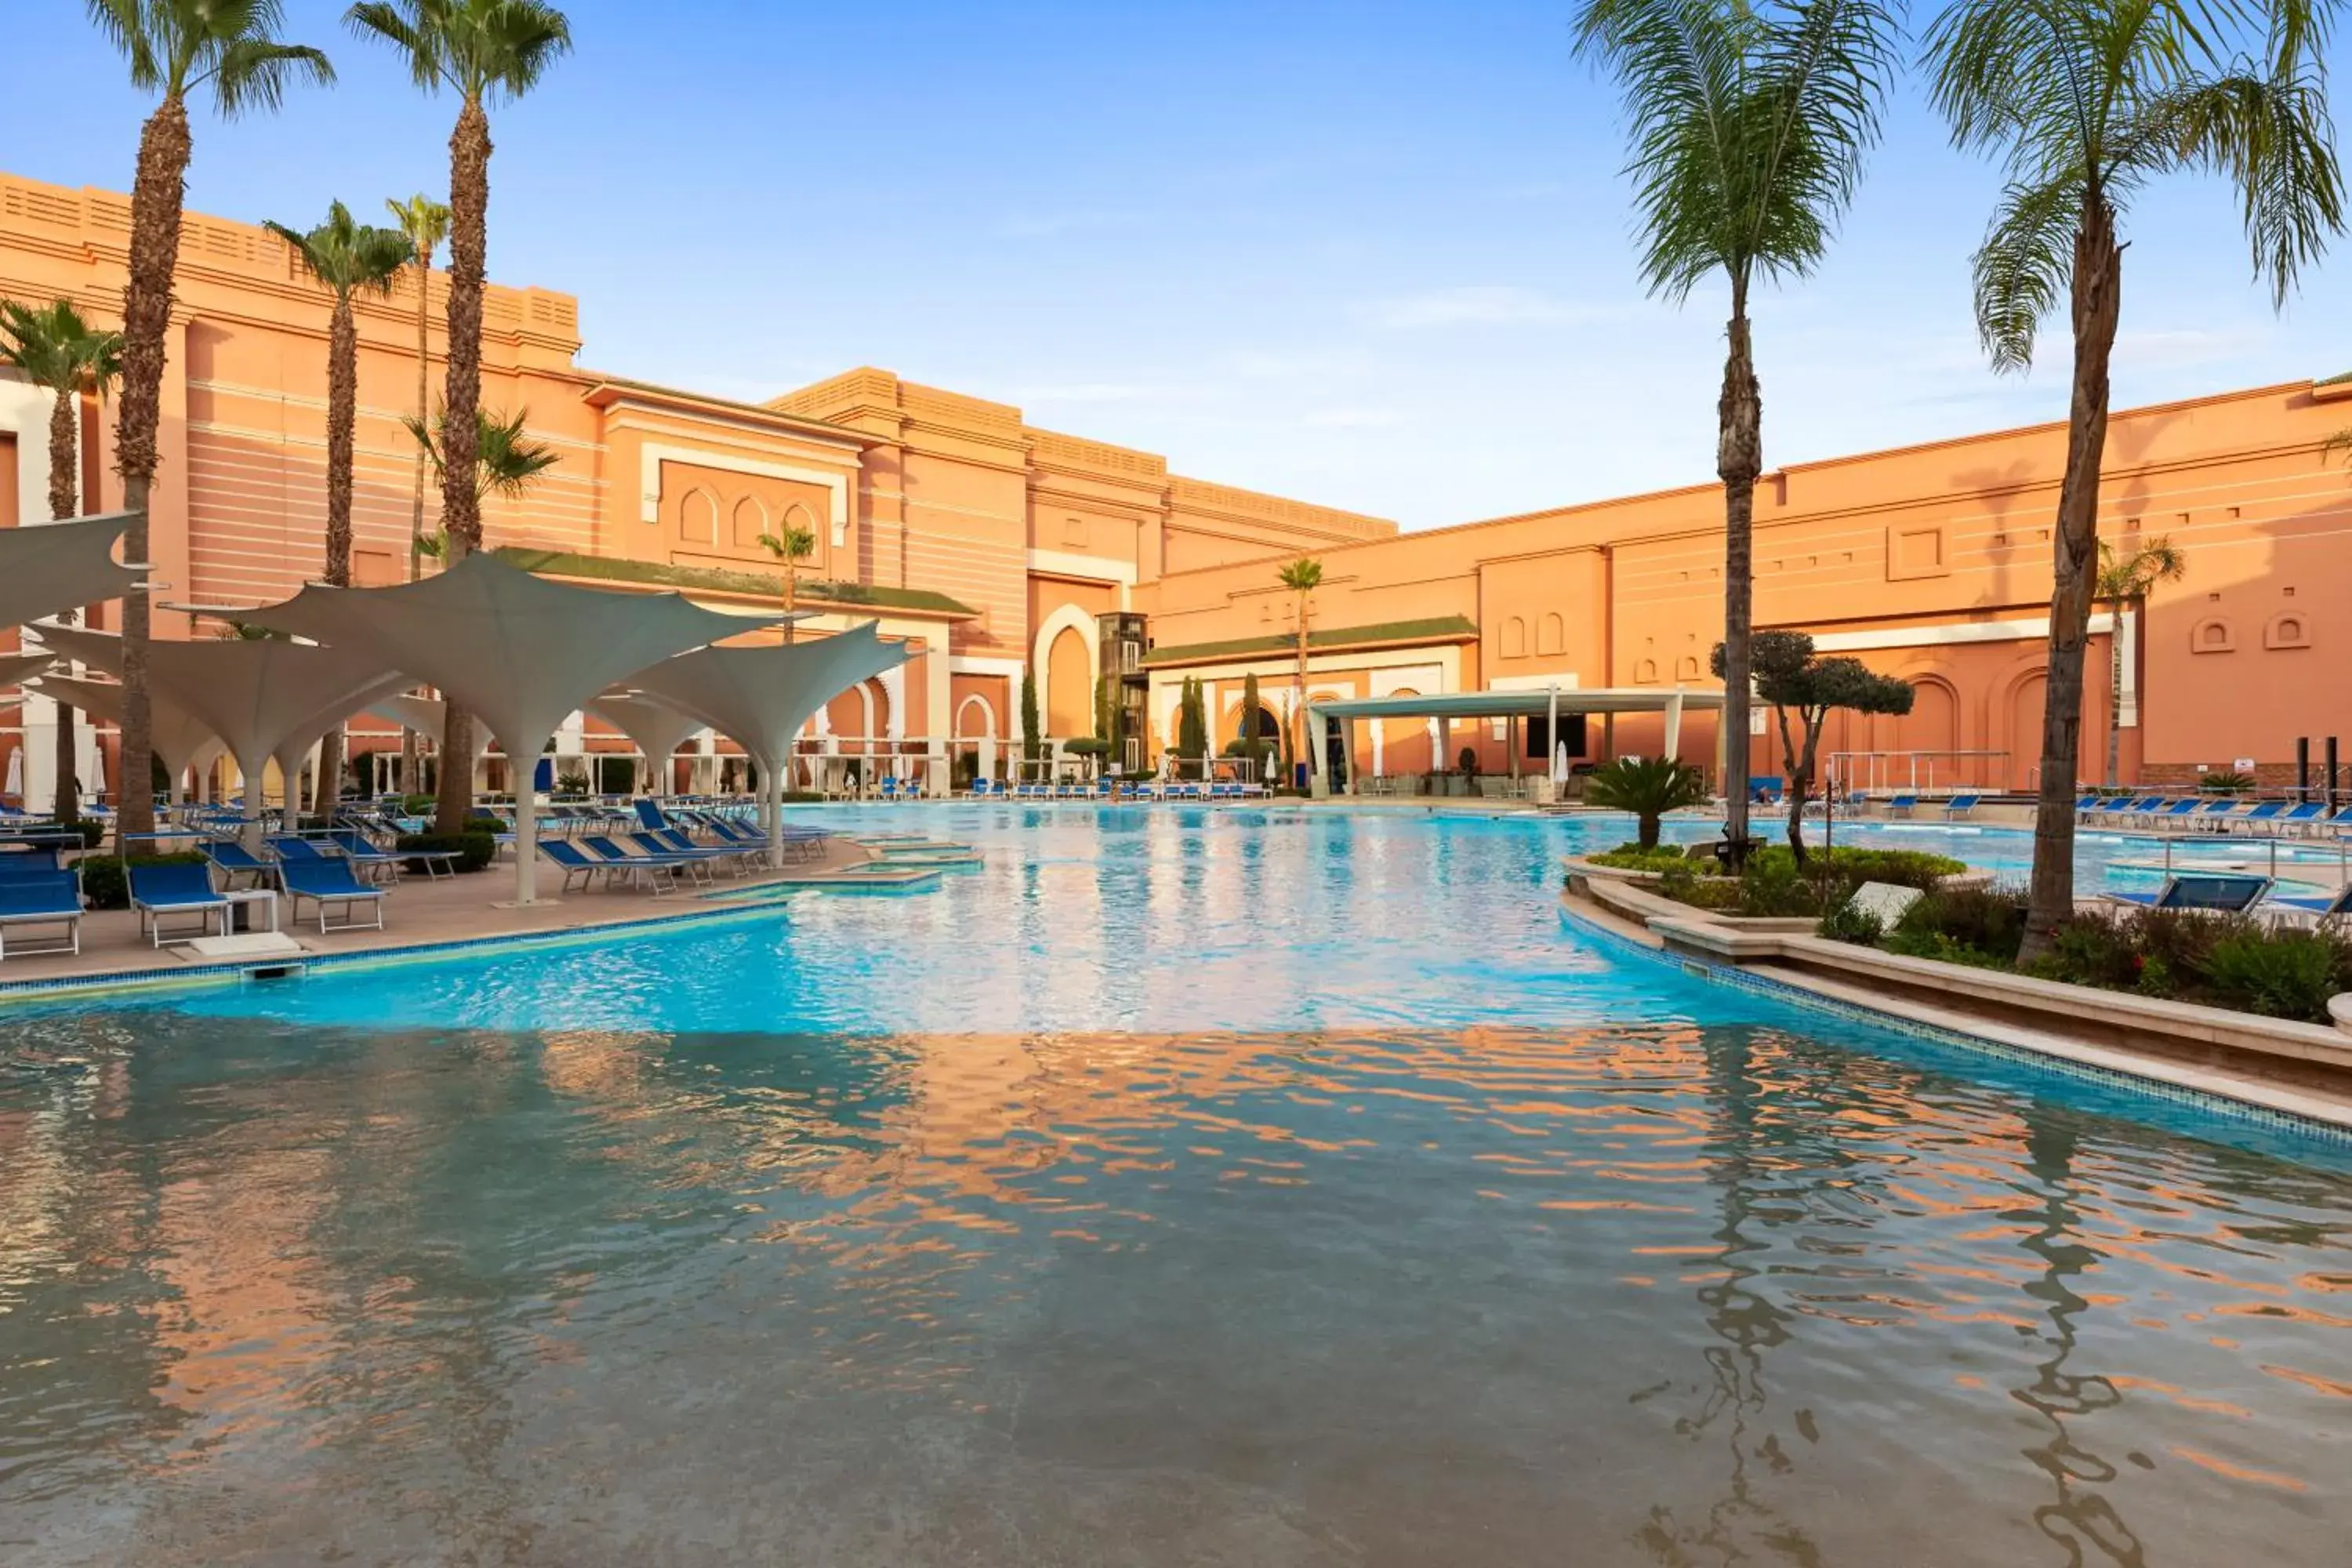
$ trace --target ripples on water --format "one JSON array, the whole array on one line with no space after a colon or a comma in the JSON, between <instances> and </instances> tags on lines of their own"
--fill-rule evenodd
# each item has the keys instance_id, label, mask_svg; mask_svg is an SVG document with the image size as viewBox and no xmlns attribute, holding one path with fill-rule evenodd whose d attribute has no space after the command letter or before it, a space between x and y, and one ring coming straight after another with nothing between
<instances>
[{"instance_id":1,"label":"ripples on water","mask_svg":"<svg viewBox=\"0 0 2352 1568\"><path fill-rule=\"evenodd\" d=\"M2344 1171L2226 1148L1752 1025L1284 1036L913 1037L334 1032L163 1014L53 1018L0 1096L0 1557L12 1564L229 1562L1371 1563L2341 1564L2346 1430L2352 1414L2352 1183Z\"/></svg>"}]
</instances>

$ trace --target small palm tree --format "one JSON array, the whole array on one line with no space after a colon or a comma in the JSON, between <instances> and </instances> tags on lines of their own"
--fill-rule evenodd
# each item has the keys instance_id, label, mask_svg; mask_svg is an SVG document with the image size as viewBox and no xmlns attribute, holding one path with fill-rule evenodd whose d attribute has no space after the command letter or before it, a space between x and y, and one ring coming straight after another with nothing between
<instances>
[{"instance_id":1,"label":"small palm tree","mask_svg":"<svg viewBox=\"0 0 2352 1568\"><path fill-rule=\"evenodd\" d=\"M1633 814L1637 819L1637 840L1643 849L1653 848L1659 843L1662 817L1670 811L1706 804L1711 797L1702 770L1668 757L1640 759L1619 758L1601 766L1585 778L1584 798L1588 804Z\"/></svg>"},{"instance_id":2,"label":"small palm tree","mask_svg":"<svg viewBox=\"0 0 2352 1568\"><path fill-rule=\"evenodd\" d=\"M475 422L474 456L474 482L462 489L477 505L485 494L517 501L527 496L540 475L560 460L560 453L553 446L530 438L527 433L528 407L506 417L495 410L477 407ZM437 415L429 427L413 416L403 421L447 494L452 492L446 463L456 455L446 409ZM467 551L451 549L451 531L446 528L419 541L418 552L445 562Z\"/></svg>"},{"instance_id":3,"label":"small palm tree","mask_svg":"<svg viewBox=\"0 0 2352 1568\"><path fill-rule=\"evenodd\" d=\"M1755 369L1748 310L1757 281L1807 277L1820 262L1854 190L1864 155L1876 141L1902 27L1898 8L1872 0L1585 0L1577 22L1577 48L1615 76L1629 132L1644 280L1652 293L1680 304L1701 281L1720 275L1728 293L1727 350L1718 408L1717 471L1725 490L1725 702L1720 721L1727 773L1727 838L1747 843L1752 614L1753 487L1763 470L1760 384Z\"/></svg>"},{"instance_id":4,"label":"small palm tree","mask_svg":"<svg viewBox=\"0 0 2352 1568\"><path fill-rule=\"evenodd\" d=\"M352 300L359 293L387 297L413 253L408 238L399 231L358 224L341 202L334 201L325 222L305 232L269 221L264 226L284 241L308 273L332 294L328 354L327 494L324 581L333 586L348 586L351 579L358 346ZM316 784L318 813L331 817L337 803L343 763L344 732L339 724L325 736Z\"/></svg>"},{"instance_id":5,"label":"small palm tree","mask_svg":"<svg viewBox=\"0 0 2352 1568\"><path fill-rule=\"evenodd\" d=\"M416 336L416 395L414 417L421 423L429 417L429 281L434 254L449 236L450 208L421 193L404 201L387 200L384 205L409 243L417 280ZM424 537L425 480L428 465L425 451L420 447L415 465L412 507L412 540ZM415 578L417 552L411 549L410 579Z\"/></svg>"},{"instance_id":6,"label":"small palm tree","mask_svg":"<svg viewBox=\"0 0 2352 1568\"><path fill-rule=\"evenodd\" d=\"M2256 274L2269 281L2276 307L2342 225L2342 192L2326 100L2324 60L2332 0L1953 0L1930 29L1926 52L1934 97L1958 146L2000 153L2009 180L1973 264L1979 338L1997 371L2029 367L2040 323L2064 301L2072 316L2074 360L2067 456L2053 531L2053 589L2033 863L2021 965L2032 963L2074 911L2074 786L2078 781L2085 647L2098 575L2096 518L2110 397L2109 363L2119 323L2124 218L2130 198L2154 179L2179 173L2219 173L2237 189Z\"/></svg>"},{"instance_id":7,"label":"small palm tree","mask_svg":"<svg viewBox=\"0 0 2352 1568\"><path fill-rule=\"evenodd\" d=\"M1322 582L1323 567L1318 559L1303 557L1282 567L1278 574L1282 585L1296 595L1296 662L1293 723L1297 737L1292 761L1307 759L1305 706L1308 670L1310 596Z\"/></svg>"},{"instance_id":8,"label":"small palm tree","mask_svg":"<svg viewBox=\"0 0 2352 1568\"><path fill-rule=\"evenodd\" d=\"M787 525L780 534L761 533L756 543L782 563L784 568L783 609L786 616L791 617L796 607L797 573L798 563L809 558L814 552L816 540L814 531ZM782 640L789 645L793 641L793 623L788 618L783 623Z\"/></svg>"},{"instance_id":9,"label":"small palm tree","mask_svg":"<svg viewBox=\"0 0 2352 1568\"><path fill-rule=\"evenodd\" d=\"M187 171L194 148L186 104L190 94L207 89L221 117L231 120L247 110L274 110L293 81L331 82L332 69L320 50L278 40L283 7L275 0L86 0L91 20L125 58L133 87L160 94L160 101L142 128L132 192L116 460L125 482L125 509L132 514L122 539L125 560L149 560L148 500L156 467L163 375ZM119 830L126 835L153 829L152 710L146 666L152 616L146 595L133 592L123 601Z\"/></svg>"},{"instance_id":10,"label":"small palm tree","mask_svg":"<svg viewBox=\"0 0 2352 1568\"><path fill-rule=\"evenodd\" d=\"M2120 696L2124 675L2122 627L2126 610L2142 601L2158 584L2180 581L2187 574L2187 556L2166 537L2158 536L2140 545L2127 555L2120 555L2105 541L2099 544L2100 567L2095 595L2110 609L2110 690L2105 781L2112 787L2118 782L2120 744Z\"/></svg>"},{"instance_id":11,"label":"small palm tree","mask_svg":"<svg viewBox=\"0 0 2352 1568\"><path fill-rule=\"evenodd\" d=\"M80 397L92 392L103 401L121 374L121 334L92 328L69 300L60 299L38 310L13 301L0 301L0 363L16 366L32 384L53 394L49 437L48 499L53 521L79 515L78 479L81 466ZM79 817L74 710L60 700L57 704L55 795L54 813L61 823ZM79 613L68 609L61 618L73 623Z\"/></svg>"}]
</instances>

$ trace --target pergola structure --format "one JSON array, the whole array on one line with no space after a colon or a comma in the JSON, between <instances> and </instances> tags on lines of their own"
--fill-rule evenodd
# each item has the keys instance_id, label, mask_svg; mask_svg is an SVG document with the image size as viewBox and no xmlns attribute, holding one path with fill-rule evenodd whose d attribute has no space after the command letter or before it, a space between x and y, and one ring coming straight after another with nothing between
<instances>
[{"instance_id":1,"label":"pergola structure","mask_svg":"<svg viewBox=\"0 0 2352 1568\"><path fill-rule=\"evenodd\" d=\"M756 630L767 623L702 608L676 594L647 595L583 587L541 578L487 553L474 553L418 582L373 588L306 587L290 601L237 614L247 622L355 650L435 688L489 725L522 773L516 792L516 905L536 904L536 803L528 769L566 717L646 667L722 638Z\"/></svg>"},{"instance_id":2,"label":"pergola structure","mask_svg":"<svg viewBox=\"0 0 2352 1568\"><path fill-rule=\"evenodd\" d=\"M1513 726L1514 737L1510 751L1515 776L1523 747L1515 739L1519 727L1537 718L1548 719L1548 732L1556 742L1562 716L1656 713L1664 719L1664 755L1678 758L1682 719L1689 711L1720 711L1724 696L1717 690L1682 689L1588 689L1549 686L1538 689L1312 700L1307 706L1314 795L1328 795L1328 737L1336 731L1345 736L1348 755L1354 755L1354 725L1358 720L1398 718L1436 721L1441 729L1437 761L1444 761L1446 732L1454 721L1505 721ZM1351 771L1345 791L1354 795L1357 785Z\"/></svg>"},{"instance_id":3,"label":"pergola structure","mask_svg":"<svg viewBox=\"0 0 2352 1568\"><path fill-rule=\"evenodd\" d=\"M908 652L901 645L883 643L874 623L812 642L751 647L706 647L640 670L630 684L663 703L698 719L736 741L755 760L761 771L762 825L769 837L770 865L782 865L782 794L793 742L802 727L833 695L904 661Z\"/></svg>"}]
</instances>

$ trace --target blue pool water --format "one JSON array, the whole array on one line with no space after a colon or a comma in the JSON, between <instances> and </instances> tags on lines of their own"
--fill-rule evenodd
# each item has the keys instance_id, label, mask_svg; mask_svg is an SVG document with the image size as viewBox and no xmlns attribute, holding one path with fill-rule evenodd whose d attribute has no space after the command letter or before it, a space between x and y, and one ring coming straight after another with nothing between
<instances>
[{"instance_id":1,"label":"blue pool water","mask_svg":"<svg viewBox=\"0 0 2352 1568\"><path fill-rule=\"evenodd\" d=\"M921 895L796 897L722 925L5 1016L0 1055L0 1563L1597 1563L2339 1564L2352 1514L2352 1160L2340 1146L1713 984L1563 921L1557 857L1622 837L1623 824L1324 811L951 807L831 816L975 842L984 863ZM1962 834L1983 864L2022 837Z\"/></svg>"}]
</instances>

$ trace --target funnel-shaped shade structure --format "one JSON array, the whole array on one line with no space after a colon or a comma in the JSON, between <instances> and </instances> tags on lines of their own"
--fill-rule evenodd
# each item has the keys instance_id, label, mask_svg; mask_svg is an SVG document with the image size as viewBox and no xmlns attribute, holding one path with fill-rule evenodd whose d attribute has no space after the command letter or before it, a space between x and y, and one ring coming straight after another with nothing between
<instances>
[{"instance_id":1,"label":"funnel-shaped shade structure","mask_svg":"<svg viewBox=\"0 0 2352 1568\"><path fill-rule=\"evenodd\" d=\"M446 731L446 704L440 700L404 693L379 699L368 705L367 711L423 734L438 737ZM469 731L476 756L484 752L492 738L488 726L477 723Z\"/></svg>"},{"instance_id":2,"label":"funnel-shaped shade structure","mask_svg":"<svg viewBox=\"0 0 2352 1568\"><path fill-rule=\"evenodd\" d=\"M173 774L174 792L185 769L205 769L227 749L211 729L167 698L151 692L151 724L153 750ZM122 689L117 684L60 675L40 677L37 690L97 717L120 724L122 715Z\"/></svg>"},{"instance_id":3,"label":"funnel-shaped shade structure","mask_svg":"<svg viewBox=\"0 0 2352 1568\"><path fill-rule=\"evenodd\" d=\"M589 705L592 710L616 726L645 753L653 780L653 795L668 795L672 757L686 739L705 726L706 721L666 703L645 697L607 693Z\"/></svg>"},{"instance_id":4,"label":"funnel-shaped shade structure","mask_svg":"<svg viewBox=\"0 0 2352 1568\"><path fill-rule=\"evenodd\" d=\"M55 657L49 653L38 650L0 655L0 688L19 685L37 676L55 662Z\"/></svg>"},{"instance_id":5,"label":"funnel-shaped shade structure","mask_svg":"<svg viewBox=\"0 0 2352 1568\"><path fill-rule=\"evenodd\" d=\"M209 639L150 643L149 675L152 697L169 702L209 729L236 758L247 780L247 817L258 817L261 780L268 759L301 756L331 726L387 692L413 683L362 649L310 645L278 639ZM27 628L54 651L119 676L121 668L121 638L112 634L43 623ZM289 773L289 807L294 792Z\"/></svg>"},{"instance_id":6,"label":"funnel-shaped shade structure","mask_svg":"<svg viewBox=\"0 0 2352 1568\"><path fill-rule=\"evenodd\" d=\"M806 721L836 694L905 660L905 646L882 642L871 623L850 631L813 642L741 648L707 647L637 671L631 684L658 700L698 717L740 743L761 764L772 864L782 864L781 798L784 771L795 736Z\"/></svg>"},{"instance_id":7,"label":"funnel-shaped shade structure","mask_svg":"<svg viewBox=\"0 0 2352 1568\"><path fill-rule=\"evenodd\" d=\"M373 588L307 587L292 600L244 614L248 622L369 652L387 668L398 668L480 716L503 741L519 768L528 768L562 720L607 688L656 661L752 628L758 623L698 607L677 595L638 595L584 588L541 579L490 555L477 552L416 583ZM535 802L525 773L518 791L517 902L535 902Z\"/></svg>"},{"instance_id":8,"label":"funnel-shaped shade structure","mask_svg":"<svg viewBox=\"0 0 2352 1568\"><path fill-rule=\"evenodd\" d=\"M135 513L112 513L63 522L24 526L0 531L0 627L15 626L48 616L122 596L139 578L139 574L115 563L111 555L116 542Z\"/></svg>"}]
</instances>

